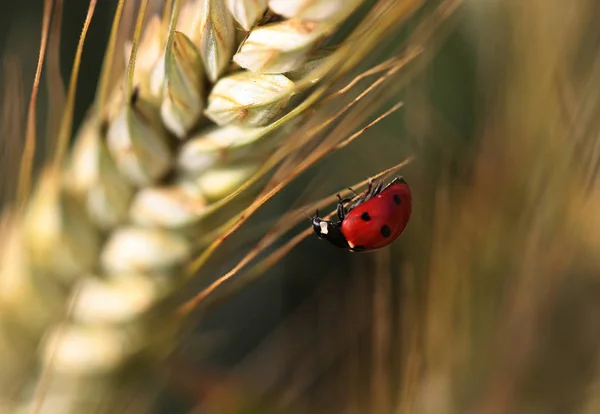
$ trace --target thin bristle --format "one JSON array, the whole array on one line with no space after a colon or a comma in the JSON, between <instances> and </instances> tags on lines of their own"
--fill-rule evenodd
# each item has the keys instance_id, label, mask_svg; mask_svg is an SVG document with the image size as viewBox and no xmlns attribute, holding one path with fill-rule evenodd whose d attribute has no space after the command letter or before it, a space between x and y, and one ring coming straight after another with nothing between
<instances>
[{"instance_id":1,"label":"thin bristle","mask_svg":"<svg viewBox=\"0 0 600 414\"><path fill-rule=\"evenodd\" d=\"M56 147L56 141L59 134L60 122L60 118L65 105L66 95L64 81L61 72L60 56L61 34L63 15L63 0L57 0L54 5L48 43L46 61L47 59L46 71L47 94L52 97L52 104L48 109L47 121L44 140L49 157L51 158Z\"/></svg>"},{"instance_id":2,"label":"thin bristle","mask_svg":"<svg viewBox=\"0 0 600 414\"><path fill-rule=\"evenodd\" d=\"M149 2L149 0L142 0L137 11L137 16L133 38L132 43L133 44L129 61L127 65L126 84L125 92L127 96L132 96L134 92L134 78L136 59L142 33L144 23Z\"/></svg>"},{"instance_id":3,"label":"thin bristle","mask_svg":"<svg viewBox=\"0 0 600 414\"><path fill-rule=\"evenodd\" d=\"M56 149L54 159L54 167L59 168L64 160L70 138L72 133L73 115L78 77L81 62L81 58L85 41L94 12L97 0L90 0L86 16L78 43L68 88L67 100L63 114L59 134L56 145Z\"/></svg>"},{"instance_id":4,"label":"thin bristle","mask_svg":"<svg viewBox=\"0 0 600 414\"><path fill-rule=\"evenodd\" d=\"M36 70L28 108L27 124L26 128L25 143L20 164L19 180L17 194L17 204L23 205L29 195L31 184L31 178L33 171L33 164L36 148L37 135L36 132L36 112L38 92L44 60L46 52L53 6L53 0L45 0L44 5L42 28L42 33Z\"/></svg>"},{"instance_id":5,"label":"thin bristle","mask_svg":"<svg viewBox=\"0 0 600 414\"><path fill-rule=\"evenodd\" d=\"M125 4L125 0L119 0L115 12L103 64L97 90L95 106L98 112L103 113L108 94L109 93L110 79L117 46L118 35ZM102 115L97 118L99 122L104 118Z\"/></svg>"}]
</instances>

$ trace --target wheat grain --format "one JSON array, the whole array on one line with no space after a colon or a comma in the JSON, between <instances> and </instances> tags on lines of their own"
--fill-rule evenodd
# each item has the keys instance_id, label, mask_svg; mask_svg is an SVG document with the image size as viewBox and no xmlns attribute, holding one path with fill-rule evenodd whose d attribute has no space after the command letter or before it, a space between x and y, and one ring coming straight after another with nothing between
<instances>
[{"instance_id":1,"label":"wheat grain","mask_svg":"<svg viewBox=\"0 0 600 414\"><path fill-rule=\"evenodd\" d=\"M266 12L268 0L226 0L226 4L229 11L234 18L241 26L244 30L250 31L252 28Z\"/></svg>"}]
</instances>

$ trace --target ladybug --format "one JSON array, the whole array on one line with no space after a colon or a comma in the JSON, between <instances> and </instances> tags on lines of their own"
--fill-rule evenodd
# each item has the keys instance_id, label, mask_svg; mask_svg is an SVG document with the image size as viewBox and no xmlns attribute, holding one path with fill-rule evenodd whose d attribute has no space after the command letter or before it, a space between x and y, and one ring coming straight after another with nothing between
<instances>
[{"instance_id":1,"label":"ladybug","mask_svg":"<svg viewBox=\"0 0 600 414\"><path fill-rule=\"evenodd\" d=\"M401 177L397 177L384 188L381 180L373 189L373 182L370 182L367 191L352 204L353 199L342 199L338 194L337 214L340 221L331 221L320 218L318 209L312 219L312 227L318 238L325 240L338 247L354 252L371 251L387 246L400 236L408 223L412 209L412 200L411 191L405 180Z\"/></svg>"}]
</instances>

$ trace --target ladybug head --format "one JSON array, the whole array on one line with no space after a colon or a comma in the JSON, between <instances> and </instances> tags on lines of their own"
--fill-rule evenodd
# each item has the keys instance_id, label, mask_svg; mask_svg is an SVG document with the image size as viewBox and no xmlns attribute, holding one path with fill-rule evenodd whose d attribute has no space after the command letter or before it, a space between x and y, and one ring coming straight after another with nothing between
<instances>
[{"instance_id":1,"label":"ladybug head","mask_svg":"<svg viewBox=\"0 0 600 414\"><path fill-rule=\"evenodd\" d=\"M312 226L315 233L320 239L323 239L338 247L346 249L350 248L349 247L346 238L342 232L341 229L340 223L337 223L326 220L320 219L318 209L312 219Z\"/></svg>"}]
</instances>

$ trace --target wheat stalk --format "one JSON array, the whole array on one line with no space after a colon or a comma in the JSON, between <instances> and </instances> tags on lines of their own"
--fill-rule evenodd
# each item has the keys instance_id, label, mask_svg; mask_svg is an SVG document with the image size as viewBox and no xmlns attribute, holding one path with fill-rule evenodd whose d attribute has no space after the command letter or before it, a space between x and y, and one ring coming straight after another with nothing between
<instances>
[{"instance_id":1,"label":"wheat stalk","mask_svg":"<svg viewBox=\"0 0 600 414\"><path fill-rule=\"evenodd\" d=\"M182 318L171 311L158 317L152 310L179 291L196 272L186 272L186 267L203 248L207 259L224 237L210 243L217 235L230 234L245 218L247 206L280 163L318 141L319 151L302 162L276 171L288 181L343 144L342 138L366 116L359 117L336 129L328 141L318 136L360 100L345 92L347 108L323 123L311 113L336 81L358 65L384 37L421 6L422 1L260 0L177 0L167 3L163 16L146 16L149 1L140 1L133 40L123 48L117 37L122 11L132 2L119 1L96 101L80 129L75 133L73 150L66 151L71 134L79 60L96 2L91 1L74 68L57 144L29 194L35 127L28 128L17 205L5 211L2 221L2 242L0 316L0 376L2 408L12 412L60 413L119 412L119 375L142 361L157 361L169 352L180 332ZM353 12L368 2L369 6L348 36L333 47L325 46ZM420 54L414 50L386 66L387 80ZM115 83L110 78L121 47L128 63ZM37 83L39 79L49 26L44 26ZM195 268L203 279L215 277L204 271L202 260ZM50 17L53 1L46 1L45 17ZM260 206L273 190L252 205ZM138 369L132 371L140 375L149 370ZM32 102L35 109L36 83ZM342 105L334 100L330 108ZM385 82L374 84L380 90Z\"/></svg>"}]
</instances>

